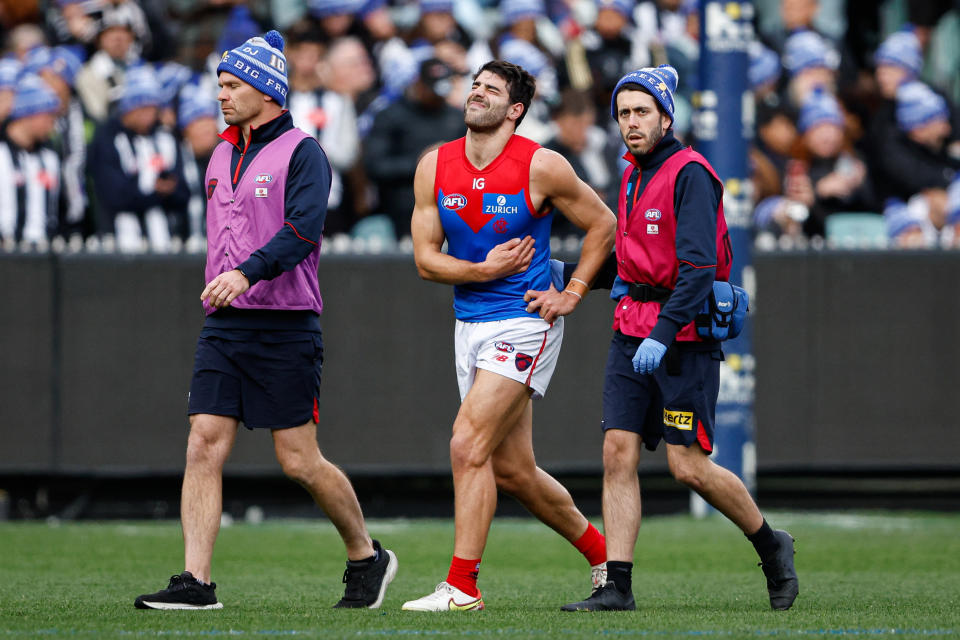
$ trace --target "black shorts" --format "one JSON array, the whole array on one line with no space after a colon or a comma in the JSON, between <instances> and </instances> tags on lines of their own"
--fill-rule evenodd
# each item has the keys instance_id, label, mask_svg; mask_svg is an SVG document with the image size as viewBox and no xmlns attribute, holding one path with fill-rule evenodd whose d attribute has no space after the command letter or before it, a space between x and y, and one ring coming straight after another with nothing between
<instances>
[{"instance_id":1,"label":"black shorts","mask_svg":"<svg viewBox=\"0 0 960 640\"><path fill-rule=\"evenodd\" d=\"M611 342L605 373L603 396L603 430L620 429L640 434L646 447L654 451L662 438L666 443L689 446L696 442L708 453L713 451L715 415L719 388L719 366L724 357L720 349L696 350L674 346L652 375L642 375L633 371L632 360L639 344L616 333ZM674 367L667 368L667 357L675 357ZM671 376L675 367L680 372Z\"/></svg>"},{"instance_id":2,"label":"black shorts","mask_svg":"<svg viewBox=\"0 0 960 640\"><path fill-rule=\"evenodd\" d=\"M246 427L278 429L301 426L311 420L319 422L317 402L323 358L322 334L307 332L271 332L237 331L237 340L216 336L201 336L198 341L188 403L188 414L209 414L237 417Z\"/></svg>"}]
</instances>

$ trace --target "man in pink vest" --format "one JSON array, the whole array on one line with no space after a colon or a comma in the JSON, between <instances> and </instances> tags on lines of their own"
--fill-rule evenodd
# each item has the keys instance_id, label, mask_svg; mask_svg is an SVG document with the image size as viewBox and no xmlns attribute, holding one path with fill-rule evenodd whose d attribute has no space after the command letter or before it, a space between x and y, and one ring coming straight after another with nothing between
<instances>
[{"instance_id":1,"label":"man in pink vest","mask_svg":"<svg viewBox=\"0 0 960 640\"><path fill-rule=\"evenodd\" d=\"M210 580L212 555L222 513L222 468L234 444L240 421L249 429L270 428L278 461L287 475L305 487L337 528L347 549L346 591L336 608L378 608L397 569L396 556L369 536L357 498L346 475L323 457L317 445L318 404L323 348L319 320L322 304L316 274L331 177L330 165L316 140L293 126L291 115L283 107L288 89L282 36L273 30L225 53L218 67L221 109L228 126L209 163L205 180L207 201L207 284L200 296L208 317L199 338L189 398L190 431L182 492L181 513L185 550L185 571L172 577L167 588L135 599L137 609L222 609Z\"/></svg>"},{"instance_id":2,"label":"man in pink vest","mask_svg":"<svg viewBox=\"0 0 960 640\"><path fill-rule=\"evenodd\" d=\"M675 139L671 130L678 77L674 68L663 65L627 73L614 88L611 110L629 152L624 157L630 164L623 176L619 200L614 297L618 299L603 391L604 469L603 510L608 559L608 582L584 601L563 606L568 611L634 610L631 582L633 552L639 531L641 511L637 470L642 444L652 451L664 439L671 474L735 523L756 547L766 579L772 608L788 609L799 593L793 561L793 538L785 531L771 529L739 477L712 462L714 420L719 388L719 363L724 359L719 341L699 337L693 322L717 280L728 281L732 256L722 204L722 182L704 158Z\"/></svg>"}]
</instances>

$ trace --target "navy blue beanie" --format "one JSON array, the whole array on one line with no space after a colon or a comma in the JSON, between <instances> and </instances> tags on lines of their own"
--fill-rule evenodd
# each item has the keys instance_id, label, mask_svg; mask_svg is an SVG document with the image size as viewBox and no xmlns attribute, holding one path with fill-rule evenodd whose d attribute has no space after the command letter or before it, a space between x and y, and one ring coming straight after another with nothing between
<instances>
[{"instance_id":1,"label":"navy blue beanie","mask_svg":"<svg viewBox=\"0 0 960 640\"><path fill-rule=\"evenodd\" d=\"M673 121L675 106L673 94L677 88L678 80L678 72L671 66L663 64L655 68L643 68L627 74L619 80L612 93L611 106L611 114L614 120L617 120L617 96L621 88L626 84L631 83L637 84L648 90L662 107Z\"/></svg>"}]
</instances>

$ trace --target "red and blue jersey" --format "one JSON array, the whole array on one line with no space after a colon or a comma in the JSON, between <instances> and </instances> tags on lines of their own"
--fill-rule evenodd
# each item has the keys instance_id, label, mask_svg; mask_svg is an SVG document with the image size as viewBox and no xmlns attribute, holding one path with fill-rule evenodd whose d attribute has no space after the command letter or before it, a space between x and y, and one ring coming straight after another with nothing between
<instances>
[{"instance_id":1,"label":"red and blue jersey","mask_svg":"<svg viewBox=\"0 0 960 640\"><path fill-rule=\"evenodd\" d=\"M535 239L535 253L526 271L493 281L461 284L454 287L454 310L459 321L482 322L518 317L538 317L537 313L528 313L523 298L528 289L545 290L550 286L549 252L552 211L538 212L533 205L530 195L530 165L533 155L540 145L524 137L513 135L499 156L482 170L476 169L466 157L464 137L439 147L434 191L441 222L447 239L449 256L472 262L482 262L493 247L512 238L522 238L529 235Z\"/></svg>"}]
</instances>

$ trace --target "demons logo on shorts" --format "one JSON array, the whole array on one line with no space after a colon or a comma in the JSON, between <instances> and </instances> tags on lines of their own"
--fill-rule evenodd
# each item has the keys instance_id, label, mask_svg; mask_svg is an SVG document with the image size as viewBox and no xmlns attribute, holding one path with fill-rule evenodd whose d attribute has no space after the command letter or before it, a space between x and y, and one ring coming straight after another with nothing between
<instances>
[{"instance_id":1,"label":"demons logo on shorts","mask_svg":"<svg viewBox=\"0 0 960 640\"><path fill-rule=\"evenodd\" d=\"M218 183L218 178L213 178L208 181L207 187L207 199L210 200L216 187Z\"/></svg>"},{"instance_id":2,"label":"demons logo on shorts","mask_svg":"<svg viewBox=\"0 0 960 640\"><path fill-rule=\"evenodd\" d=\"M533 362L533 356L526 354L521 353L517 353L515 357L515 365L518 370L522 372L527 370L531 366Z\"/></svg>"}]
</instances>

